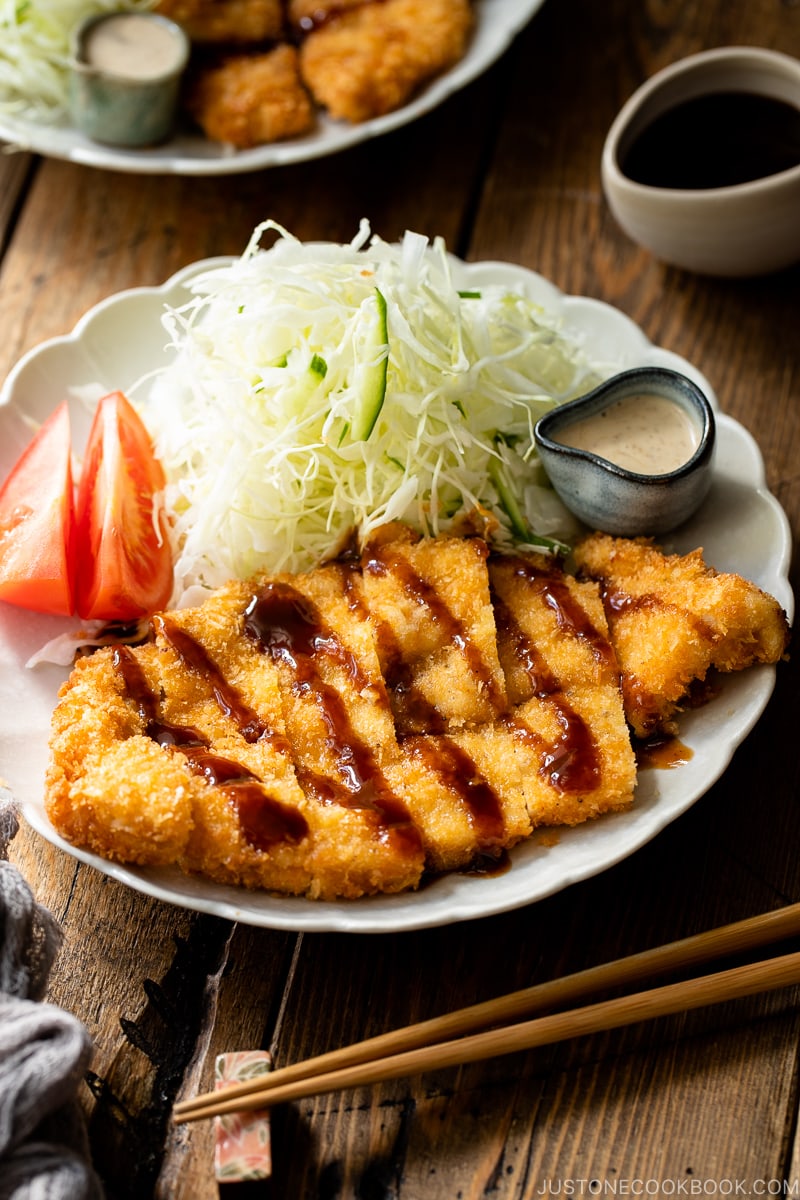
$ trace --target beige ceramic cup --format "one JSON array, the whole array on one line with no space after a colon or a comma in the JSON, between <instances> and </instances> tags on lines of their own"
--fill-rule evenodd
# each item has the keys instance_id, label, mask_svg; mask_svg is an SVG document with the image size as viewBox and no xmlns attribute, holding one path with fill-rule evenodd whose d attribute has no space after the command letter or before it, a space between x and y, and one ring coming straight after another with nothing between
<instances>
[{"instance_id":1,"label":"beige ceramic cup","mask_svg":"<svg viewBox=\"0 0 800 1200\"><path fill-rule=\"evenodd\" d=\"M719 276L749 276L771 272L800 261L800 165L754 181L731 186L702 189L666 188L641 184L625 176L620 165L633 141L654 119L680 103L708 93L749 92L783 100L800 108L800 60L759 47L732 46L709 50L678 61L651 77L626 102L609 130L603 150L601 168L603 189L613 216L625 233L664 262L701 273Z\"/></svg>"}]
</instances>

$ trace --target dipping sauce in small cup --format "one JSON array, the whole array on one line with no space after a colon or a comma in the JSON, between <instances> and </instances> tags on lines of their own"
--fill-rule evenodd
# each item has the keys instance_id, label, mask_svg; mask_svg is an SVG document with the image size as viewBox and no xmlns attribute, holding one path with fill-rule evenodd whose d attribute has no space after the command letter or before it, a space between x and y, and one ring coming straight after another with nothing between
<instances>
[{"instance_id":1,"label":"dipping sauce in small cup","mask_svg":"<svg viewBox=\"0 0 800 1200\"><path fill-rule=\"evenodd\" d=\"M629 369L605 381L585 395L554 408L539 418L533 431L541 462L554 488L568 509L589 527L621 536L655 536L678 527L699 507L709 490L715 440L715 417L710 401L697 384L671 369L652 366Z\"/></svg>"},{"instance_id":2,"label":"dipping sauce in small cup","mask_svg":"<svg viewBox=\"0 0 800 1200\"><path fill-rule=\"evenodd\" d=\"M188 62L190 48L187 36L178 24L156 13L123 12L94 16L82 22L74 32L70 84L70 113L75 127L95 141L114 145L134 147L157 144L166 140L173 131L182 75Z\"/></svg>"},{"instance_id":3,"label":"dipping sauce in small cup","mask_svg":"<svg viewBox=\"0 0 800 1200\"><path fill-rule=\"evenodd\" d=\"M87 65L107 74L130 79L153 79L168 75L181 68L185 57L183 44L175 35L172 28L142 13L112 14L91 26L83 42L83 57Z\"/></svg>"},{"instance_id":4,"label":"dipping sauce in small cup","mask_svg":"<svg viewBox=\"0 0 800 1200\"><path fill-rule=\"evenodd\" d=\"M645 393L624 396L600 411L587 415L553 435L553 440L574 448L588 451L630 471L645 475L657 475L672 472L688 462L700 443L700 428L686 410L664 396Z\"/></svg>"}]
</instances>

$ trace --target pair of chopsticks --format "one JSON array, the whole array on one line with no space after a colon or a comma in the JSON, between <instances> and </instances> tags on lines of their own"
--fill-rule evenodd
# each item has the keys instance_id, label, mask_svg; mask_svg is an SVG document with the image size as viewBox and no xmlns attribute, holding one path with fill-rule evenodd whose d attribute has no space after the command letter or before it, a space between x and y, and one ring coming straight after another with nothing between
<instances>
[{"instance_id":1,"label":"pair of chopsticks","mask_svg":"<svg viewBox=\"0 0 800 1200\"><path fill-rule=\"evenodd\" d=\"M795 904L515 992L348 1046L228 1087L220 1091L202 1094L174 1105L173 1118L178 1123L271 1106L293 1100L473 1062L800 983L800 951L583 1006L508 1025L541 1009L556 1009L604 989L630 985L651 976L737 954L800 934L800 904Z\"/></svg>"}]
</instances>

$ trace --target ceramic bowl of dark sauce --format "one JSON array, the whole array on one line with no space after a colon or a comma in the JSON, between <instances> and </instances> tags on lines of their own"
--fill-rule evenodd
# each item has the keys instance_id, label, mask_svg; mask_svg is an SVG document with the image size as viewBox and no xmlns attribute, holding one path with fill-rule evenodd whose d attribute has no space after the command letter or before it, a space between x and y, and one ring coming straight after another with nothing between
<instances>
[{"instance_id":1,"label":"ceramic bowl of dark sauce","mask_svg":"<svg viewBox=\"0 0 800 1200\"><path fill-rule=\"evenodd\" d=\"M700 273L718 276L751 276L783 269L800 259L800 61L782 53L756 47L719 47L673 63L646 81L625 104L607 134L601 165L603 189L612 214L624 232L664 262Z\"/></svg>"},{"instance_id":2,"label":"ceramic bowl of dark sauce","mask_svg":"<svg viewBox=\"0 0 800 1200\"><path fill-rule=\"evenodd\" d=\"M695 383L679 373L665 368L641 367L615 375L585 395L552 410L539 419L533 431L542 464L560 499L585 525L618 536L658 536L679 527L696 511L707 495L711 481L715 439L715 416L707 396Z\"/></svg>"}]
</instances>

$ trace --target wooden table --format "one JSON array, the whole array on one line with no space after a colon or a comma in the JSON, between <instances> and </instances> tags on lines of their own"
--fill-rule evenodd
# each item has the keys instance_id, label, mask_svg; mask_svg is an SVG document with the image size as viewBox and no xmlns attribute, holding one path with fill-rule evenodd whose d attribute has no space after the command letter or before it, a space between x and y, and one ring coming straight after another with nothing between
<instances>
[{"instance_id":1,"label":"wooden table","mask_svg":"<svg viewBox=\"0 0 800 1200\"><path fill-rule=\"evenodd\" d=\"M410 228L444 236L451 250L469 259L506 259L537 269L564 290L608 300L638 322L652 340L692 360L711 380L723 408L758 436L770 485L796 529L800 516L799 269L745 282L701 278L663 266L620 234L601 195L599 163L604 134L621 103L648 74L689 52L727 43L754 43L800 54L800 6L789 1L549 0L503 59L485 76L416 124L335 157L254 174L210 179L120 175L19 154L2 159L1 370L42 339L66 333L87 308L122 287L158 283L193 259L242 251L256 222L271 215L303 239L350 240L362 215L388 241ZM208 1085L216 1052L268 1045L281 1063L800 898L797 714L798 659L780 665L774 700L722 779L692 809L628 861L533 906L501 916L426 931L376 935L296 934L251 928L150 900L63 855L23 826L11 857L64 926L67 940L52 977L50 999L79 1015L97 1042L83 1099L97 1168L114 1200L202 1200L215 1195L210 1124L171 1125L172 1102ZM274 1197L443 1199L571 1194L758 1195L799 1187L797 995L784 991L467 1067L290 1105L274 1112Z\"/></svg>"}]
</instances>

